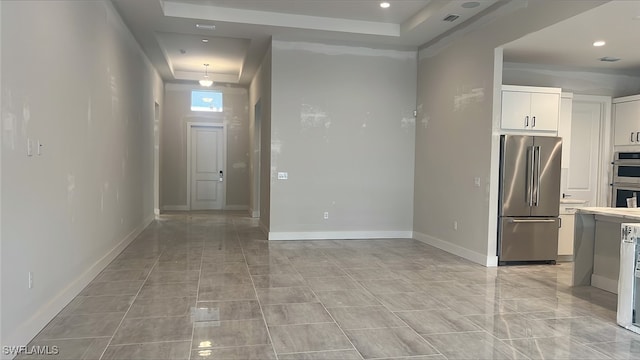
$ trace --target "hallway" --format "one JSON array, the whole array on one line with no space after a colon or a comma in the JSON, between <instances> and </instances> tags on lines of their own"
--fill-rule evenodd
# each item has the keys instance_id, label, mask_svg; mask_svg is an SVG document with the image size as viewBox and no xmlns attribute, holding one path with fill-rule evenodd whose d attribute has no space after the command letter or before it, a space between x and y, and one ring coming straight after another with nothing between
<instances>
[{"instance_id":1,"label":"hallway","mask_svg":"<svg viewBox=\"0 0 640 360\"><path fill-rule=\"evenodd\" d=\"M360 240L267 242L256 221L239 212L167 213L154 222L37 336L30 346L59 346L60 355L39 357L23 355L19 359L360 359L400 358L419 359L537 358L639 358L640 342L637 336L615 325L616 295L593 288L570 288L571 265L485 268L414 240Z\"/></svg>"}]
</instances>

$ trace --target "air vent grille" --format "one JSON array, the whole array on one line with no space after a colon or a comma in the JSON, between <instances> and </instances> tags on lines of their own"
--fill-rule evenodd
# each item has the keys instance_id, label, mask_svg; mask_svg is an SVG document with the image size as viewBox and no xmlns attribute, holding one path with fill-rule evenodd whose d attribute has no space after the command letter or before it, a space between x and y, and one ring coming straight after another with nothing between
<instances>
[{"instance_id":1,"label":"air vent grille","mask_svg":"<svg viewBox=\"0 0 640 360\"><path fill-rule=\"evenodd\" d=\"M601 58L598 60L605 62L615 62L620 60L620 58L606 56Z\"/></svg>"},{"instance_id":2,"label":"air vent grille","mask_svg":"<svg viewBox=\"0 0 640 360\"><path fill-rule=\"evenodd\" d=\"M443 20L443 21L452 22L456 21L460 16L461 15L452 14L448 14Z\"/></svg>"}]
</instances>

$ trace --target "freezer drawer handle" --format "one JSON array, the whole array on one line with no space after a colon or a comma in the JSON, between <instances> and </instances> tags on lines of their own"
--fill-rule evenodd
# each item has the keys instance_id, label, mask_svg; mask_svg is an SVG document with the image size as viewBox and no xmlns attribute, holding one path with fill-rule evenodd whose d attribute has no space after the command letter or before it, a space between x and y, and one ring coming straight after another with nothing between
<instances>
[{"instance_id":1,"label":"freezer drawer handle","mask_svg":"<svg viewBox=\"0 0 640 360\"><path fill-rule=\"evenodd\" d=\"M553 219L509 219L508 223L553 223L557 220Z\"/></svg>"}]
</instances>

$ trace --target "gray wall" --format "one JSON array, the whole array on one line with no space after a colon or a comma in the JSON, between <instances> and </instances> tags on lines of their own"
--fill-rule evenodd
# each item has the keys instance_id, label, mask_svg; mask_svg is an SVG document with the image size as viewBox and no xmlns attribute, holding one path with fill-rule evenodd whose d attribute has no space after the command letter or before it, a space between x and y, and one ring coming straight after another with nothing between
<instances>
[{"instance_id":1,"label":"gray wall","mask_svg":"<svg viewBox=\"0 0 640 360\"><path fill-rule=\"evenodd\" d=\"M252 200L250 208L254 211L259 207L260 219L260 224L264 231L268 232L270 227L271 191L270 175L271 169L271 125L272 81L272 52L271 47L269 47L255 76L250 85L249 94L249 103L251 124L250 139L250 149L251 177L252 181L259 180L259 201L257 201L258 196L255 192L255 186L251 186L251 192ZM256 127L255 122L255 105L259 100L262 105L260 131L260 150L255 148ZM254 167L256 155L260 157L260 176L256 178L256 172Z\"/></svg>"},{"instance_id":2,"label":"gray wall","mask_svg":"<svg viewBox=\"0 0 640 360\"><path fill-rule=\"evenodd\" d=\"M591 71L546 65L505 62L503 66L503 84L514 85L560 87L565 92L587 95L596 95L617 97L640 94L640 75L606 72Z\"/></svg>"},{"instance_id":3,"label":"gray wall","mask_svg":"<svg viewBox=\"0 0 640 360\"><path fill-rule=\"evenodd\" d=\"M24 345L92 279L145 226L153 219L154 197L154 102L162 103L162 82L109 2L45 1L1 1L2 155L1 247L2 345ZM42 156L26 157L27 138L42 141ZM33 272L33 289L28 288L28 272Z\"/></svg>"},{"instance_id":4,"label":"gray wall","mask_svg":"<svg viewBox=\"0 0 640 360\"><path fill-rule=\"evenodd\" d=\"M494 131L499 115L499 92L502 79L502 52L495 56L495 49L506 43L603 3L591 1L532 1L510 3L497 13L511 11L482 26L470 25L462 36L452 36L421 51L418 69L418 111L416 136L414 236L442 248L483 264L495 263L497 227L497 175L498 135ZM481 187L474 187L474 177L481 178ZM458 220L458 230L454 230L453 223Z\"/></svg>"},{"instance_id":5,"label":"gray wall","mask_svg":"<svg viewBox=\"0 0 640 360\"><path fill-rule=\"evenodd\" d=\"M227 148L226 203L225 208L239 210L248 208L249 202L249 124L248 93L247 89L238 87L215 86L209 89L223 93L223 113L194 112L190 110L191 102L191 91L203 89L197 85L167 84L165 88L165 104L162 128L161 166L162 192L162 209L167 210L186 208L187 204L187 122L216 123L226 125L227 135L226 144Z\"/></svg>"},{"instance_id":6,"label":"gray wall","mask_svg":"<svg viewBox=\"0 0 640 360\"><path fill-rule=\"evenodd\" d=\"M318 232L375 231L412 231L414 145L415 130L416 52L387 50L305 43L274 41L272 45L273 56L271 152L271 212L270 231L274 233L301 232L309 233ZM277 172L288 172L288 180L277 180ZM329 212L329 220L322 219L324 211Z\"/></svg>"}]
</instances>

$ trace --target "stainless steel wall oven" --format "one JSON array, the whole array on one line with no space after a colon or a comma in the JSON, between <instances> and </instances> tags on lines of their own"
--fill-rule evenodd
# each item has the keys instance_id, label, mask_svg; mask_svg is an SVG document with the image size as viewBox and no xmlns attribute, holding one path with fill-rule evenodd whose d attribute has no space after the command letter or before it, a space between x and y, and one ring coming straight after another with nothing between
<instances>
[{"instance_id":1,"label":"stainless steel wall oven","mask_svg":"<svg viewBox=\"0 0 640 360\"><path fill-rule=\"evenodd\" d=\"M632 197L637 197L640 193L640 152L617 152L614 157L613 166L613 177L611 203L611 207L627 207L626 199Z\"/></svg>"}]
</instances>

